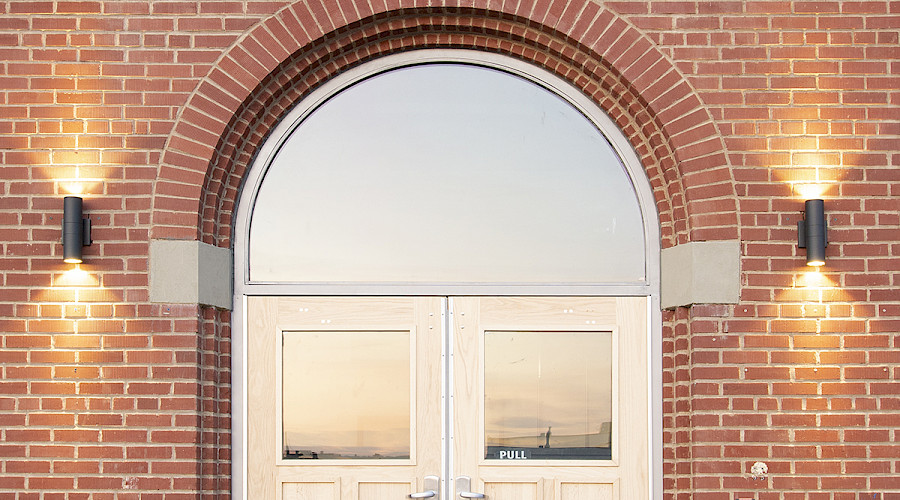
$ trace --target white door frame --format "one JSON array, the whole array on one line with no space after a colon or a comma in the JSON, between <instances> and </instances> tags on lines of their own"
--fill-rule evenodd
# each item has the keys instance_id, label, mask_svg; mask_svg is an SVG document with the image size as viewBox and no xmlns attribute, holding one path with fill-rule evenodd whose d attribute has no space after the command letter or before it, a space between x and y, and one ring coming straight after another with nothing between
<instances>
[{"instance_id":1,"label":"white door frame","mask_svg":"<svg viewBox=\"0 0 900 500\"><path fill-rule=\"evenodd\" d=\"M466 295L627 296L649 296L647 366L650 385L648 441L651 449L648 455L652 499L662 500L662 319L660 307L660 233L655 198L639 158L626 138L611 119L592 101L572 84L549 72L520 60L503 55L472 50L446 49L423 49L387 56L362 64L328 81L307 96L274 128L249 169L235 215L233 240L234 258L234 309L232 315L232 499L243 500L251 498L246 490L247 448L247 338L246 297L254 295L413 295L462 296ZM320 104L348 86L372 75L400 67L431 62L459 62L495 68L526 78L554 92L568 101L593 122L617 152L635 188L644 223L646 279L641 283L553 284L521 284L491 283L459 284L396 284L362 283L356 284L254 283L249 280L248 244L252 207L264 175L279 147L302 120Z\"/></svg>"}]
</instances>

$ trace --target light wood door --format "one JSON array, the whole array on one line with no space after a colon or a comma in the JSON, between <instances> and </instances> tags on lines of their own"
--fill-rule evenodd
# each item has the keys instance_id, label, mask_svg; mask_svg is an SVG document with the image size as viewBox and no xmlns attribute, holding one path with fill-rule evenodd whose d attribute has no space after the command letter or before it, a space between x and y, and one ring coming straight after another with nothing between
<instances>
[{"instance_id":1,"label":"light wood door","mask_svg":"<svg viewBox=\"0 0 900 500\"><path fill-rule=\"evenodd\" d=\"M470 491L492 500L625 500L649 498L647 332L647 300L643 298L559 298L464 297L451 299L453 334L453 372L454 477L457 483L449 498L460 498L459 477L471 478Z\"/></svg>"},{"instance_id":2,"label":"light wood door","mask_svg":"<svg viewBox=\"0 0 900 500\"><path fill-rule=\"evenodd\" d=\"M248 493L253 500L399 500L423 488L423 477L441 474L441 382L442 300L437 298L248 297Z\"/></svg>"},{"instance_id":3,"label":"light wood door","mask_svg":"<svg viewBox=\"0 0 900 500\"><path fill-rule=\"evenodd\" d=\"M248 297L248 489L250 498L265 500L398 500L425 489L424 477L443 473L441 499L459 499L460 477L471 478L467 491L484 494L488 500L625 500L649 498L648 443L647 298L503 297L458 297L454 298ZM381 395L396 410L390 418L379 411L351 422L326 410L350 401L376 406L383 403L370 398ZM399 436L394 422L407 414L408 438L399 440L408 457L380 442L370 442L374 437ZM315 435L357 434L352 452ZM290 418L309 412L324 418L310 420L313 431L299 434ZM374 361L373 372L353 372L352 364ZM539 396L516 403L517 395L532 393ZM345 371L362 386L347 386ZM387 348L372 341L386 339Z\"/></svg>"}]
</instances>

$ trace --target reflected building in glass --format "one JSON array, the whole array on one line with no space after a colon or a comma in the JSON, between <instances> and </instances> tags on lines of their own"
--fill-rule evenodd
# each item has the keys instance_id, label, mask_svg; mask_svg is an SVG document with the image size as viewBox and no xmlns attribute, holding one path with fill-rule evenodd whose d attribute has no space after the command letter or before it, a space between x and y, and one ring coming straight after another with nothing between
<instances>
[{"instance_id":1,"label":"reflected building in glass","mask_svg":"<svg viewBox=\"0 0 900 500\"><path fill-rule=\"evenodd\" d=\"M611 458L612 404L612 334L608 332L585 331L581 332L486 332L484 338L485 354L485 459L599 460Z\"/></svg>"},{"instance_id":2,"label":"reflected building in glass","mask_svg":"<svg viewBox=\"0 0 900 500\"><path fill-rule=\"evenodd\" d=\"M486 436L486 459L496 459L585 460L607 460L611 458L611 452L612 422L603 422L597 433L589 434L561 435L552 432L552 427L548 427L547 431L536 436L523 436L503 438Z\"/></svg>"}]
</instances>

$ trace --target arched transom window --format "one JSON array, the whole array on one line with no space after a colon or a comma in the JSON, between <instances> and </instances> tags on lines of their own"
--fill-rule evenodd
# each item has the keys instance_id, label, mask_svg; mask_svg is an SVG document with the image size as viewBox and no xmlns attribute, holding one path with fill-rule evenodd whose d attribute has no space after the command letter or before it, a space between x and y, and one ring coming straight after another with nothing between
<instances>
[{"instance_id":1,"label":"arched transom window","mask_svg":"<svg viewBox=\"0 0 900 500\"><path fill-rule=\"evenodd\" d=\"M643 284L647 283L647 235L639 197L620 153L593 118L546 83L502 68L458 62L430 62L402 65L364 76L296 111L276 144L270 146L250 210L247 283L358 283Z\"/></svg>"}]
</instances>

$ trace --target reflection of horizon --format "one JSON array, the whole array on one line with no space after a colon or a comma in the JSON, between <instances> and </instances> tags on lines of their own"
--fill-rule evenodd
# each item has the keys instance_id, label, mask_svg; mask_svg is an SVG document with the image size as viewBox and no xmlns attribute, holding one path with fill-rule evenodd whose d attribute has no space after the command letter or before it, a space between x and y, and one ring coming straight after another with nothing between
<instances>
[{"instance_id":1,"label":"reflection of horizon","mask_svg":"<svg viewBox=\"0 0 900 500\"><path fill-rule=\"evenodd\" d=\"M341 433L313 433L285 432L283 448L284 453L298 451L310 454L314 452L322 459L326 454L334 458L409 458L409 429L396 428L373 432L350 431Z\"/></svg>"},{"instance_id":2,"label":"reflection of horizon","mask_svg":"<svg viewBox=\"0 0 900 500\"><path fill-rule=\"evenodd\" d=\"M596 433L588 434L577 434L561 435L551 432L548 440L546 431L537 435L508 437L490 436L485 437L487 446L538 448L577 448L581 447L588 448L606 448L611 446L611 422L603 422L600 428ZM546 445L549 440L549 446Z\"/></svg>"},{"instance_id":3,"label":"reflection of horizon","mask_svg":"<svg viewBox=\"0 0 900 500\"><path fill-rule=\"evenodd\" d=\"M612 332L600 330L583 332L501 331L485 332L485 397L485 434L501 440L515 438L536 441L535 434L542 433L552 426L551 436L585 436L602 431L602 422L613 420L612 403Z\"/></svg>"},{"instance_id":4,"label":"reflection of horizon","mask_svg":"<svg viewBox=\"0 0 900 500\"><path fill-rule=\"evenodd\" d=\"M410 455L410 333L406 331L286 331L283 335L283 385L282 430L285 450L303 450L330 455L336 458Z\"/></svg>"},{"instance_id":5,"label":"reflection of horizon","mask_svg":"<svg viewBox=\"0 0 900 500\"><path fill-rule=\"evenodd\" d=\"M364 453L364 449L360 448L356 449L352 452L340 453L335 450L330 451L322 450L318 447L306 448L292 448L288 446L282 450L282 457L286 459L315 460L329 460L338 459L342 460L363 459L375 459L386 460L409 459L409 453L399 453L395 454L374 452ZM319 449L322 451L313 451L313 449Z\"/></svg>"},{"instance_id":6,"label":"reflection of horizon","mask_svg":"<svg viewBox=\"0 0 900 500\"><path fill-rule=\"evenodd\" d=\"M521 436L536 429L545 429L550 425L553 429L552 433L569 434L581 434L588 433L605 419L612 419L612 411L604 406L611 405L611 395L605 393L606 401L601 401L592 408L583 413L575 411L562 404L552 404L545 398L540 409L535 409L533 401L490 398L486 398L486 431L501 437Z\"/></svg>"}]
</instances>

